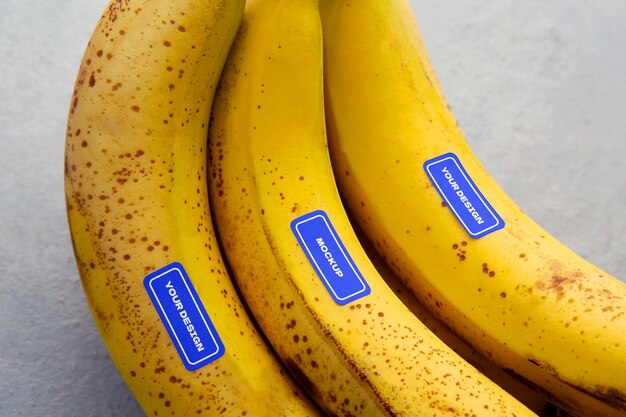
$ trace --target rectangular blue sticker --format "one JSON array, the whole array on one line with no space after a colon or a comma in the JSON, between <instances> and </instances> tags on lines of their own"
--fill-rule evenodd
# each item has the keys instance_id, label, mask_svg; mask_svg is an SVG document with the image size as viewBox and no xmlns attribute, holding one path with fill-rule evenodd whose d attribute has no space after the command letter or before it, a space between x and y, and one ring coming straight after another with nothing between
<instances>
[{"instance_id":1,"label":"rectangular blue sticker","mask_svg":"<svg viewBox=\"0 0 626 417\"><path fill-rule=\"evenodd\" d=\"M344 305L369 294L370 288L351 258L337 234L325 212L318 210L294 219L291 224L292 230L311 263L332 297L337 304Z\"/></svg>"},{"instance_id":2,"label":"rectangular blue sticker","mask_svg":"<svg viewBox=\"0 0 626 417\"><path fill-rule=\"evenodd\" d=\"M478 189L462 165L458 157L452 153L448 153L424 162L424 168L437 190L457 219L472 238L479 238L504 227L504 222Z\"/></svg>"},{"instance_id":3,"label":"rectangular blue sticker","mask_svg":"<svg viewBox=\"0 0 626 417\"><path fill-rule=\"evenodd\" d=\"M181 264L174 262L146 276L144 280L144 285L187 369L193 371L221 357L224 353L225 349L189 278Z\"/></svg>"}]
</instances>

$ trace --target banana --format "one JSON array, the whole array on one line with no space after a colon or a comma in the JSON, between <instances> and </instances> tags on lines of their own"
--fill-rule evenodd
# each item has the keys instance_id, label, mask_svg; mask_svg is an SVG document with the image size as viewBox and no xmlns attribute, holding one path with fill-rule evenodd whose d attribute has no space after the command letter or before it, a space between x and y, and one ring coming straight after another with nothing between
<instances>
[{"instance_id":1,"label":"banana","mask_svg":"<svg viewBox=\"0 0 626 417\"><path fill-rule=\"evenodd\" d=\"M94 31L83 58L75 86L67 126L65 165L65 187L68 217L76 260L86 297L98 329L114 363L147 415L210 416L319 416L319 412L276 360L249 318L223 264L211 223L206 182L206 138L213 93L243 12L244 0L116 1L110 3Z\"/></svg>"},{"instance_id":2,"label":"banana","mask_svg":"<svg viewBox=\"0 0 626 417\"><path fill-rule=\"evenodd\" d=\"M361 245L379 274L402 302L423 324L456 353L486 376L520 401L536 414L543 417L553 416L556 408L549 400L546 394L493 363L468 344L455 333L444 323L436 317L415 297L410 293L406 287L383 260L369 240L365 236L363 232L349 215L353 227Z\"/></svg>"},{"instance_id":3,"label":"banana","mask_svg":"<svg viewBox=\"0 0 626 417\"><path fill-rule=\"evenodd\" d=\"M242 26L225 67L214 102L209 133L209 186L211 207L225 255L248 306L271 344L288 368L330 416L415 416L432 415L529 416L533 413L449 349L408 310L382 280L360 246L341 203L332 172L325 134L321 27L317 0L250 0L246 6Z\"/></svg>"},{"instance_id":4,"label":"banana","mask_svg":"<svg viewBox=\"0 0 626 417\"><path fill-rule=\"evenodd\" d=\"M579 415L598 416L626 416L626 285L573 253L523 213L488 174L472 152L434 79L408 3L404 0L322 0L321 9L324 32L326 97L329 144L340 191L353 216L391 268L421 301L469 343L504 368L509 368L544 389L557 401Z\"/></svg>"}]
</instances>

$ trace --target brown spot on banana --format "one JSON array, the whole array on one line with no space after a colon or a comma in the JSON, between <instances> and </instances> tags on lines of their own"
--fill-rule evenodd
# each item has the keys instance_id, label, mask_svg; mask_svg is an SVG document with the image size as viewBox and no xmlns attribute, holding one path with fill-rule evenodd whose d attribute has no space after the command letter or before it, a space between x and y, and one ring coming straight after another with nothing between
<instances>
[{"instance_id":1,"label":"brown spot on banana","mask_svg":"<svg viewBox=\"0 0 626 417\"><path fill-rule=\"evenodd\" d=\"M542 291L551 291L555 293L558 301L563 298L567 292L569 288L574 288L576 284L580 282L580 277L575 277L563 275L553 275L547 278L539 280L535 284L535 288Z\"/></svg>"}]
</instances>

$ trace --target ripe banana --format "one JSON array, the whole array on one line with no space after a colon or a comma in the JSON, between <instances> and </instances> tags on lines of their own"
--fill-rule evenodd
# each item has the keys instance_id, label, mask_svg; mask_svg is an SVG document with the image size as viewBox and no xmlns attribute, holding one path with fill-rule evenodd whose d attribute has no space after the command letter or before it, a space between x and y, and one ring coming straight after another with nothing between
<instances>
[{"instance_id":1,"label":"ripe banana","mask_svg":"<svg viewBox=\"0 0 626 417\"><path fill-rule=\"evenodd\" d=\"M406 308L382 280L360 246L341 203L334 180L325 138L322 67L322 39L317 0L249 0L241 29L229 56L215 98L209 135L210 199L221 243L243 296L269 341L290 370L328 414L346 416L415 416L434 415L527 416L533 413L449 349Z\"/></svg>"},{"instance_id":2,"label":"ripe banana","mask_svg":"<svg viewBox=\"0 0 626 417\"><path fill-rule=\"evenodd\" d=\"M398 297L423 324L456 353L494 382L516 398L539 416L553 416L556 408L549 400L546 394L542 392L535 387L526 383L490 361L462 339L444 323L430 312L417 298L412 295L401 281L385 263L369 240L364 235L361 229L356 224L352 223L360 243L374 266L387 285L391 288Z\"/></svg>"},{"instance_id":3,"label":"ripe banana","mask_svg":"<svg viewBox=\"0 0 626 417\"><path fill-rule=\"evenodd\" d=\"M111 2L99 22L86 49L73 94L67 128L65 170L67 209L75 254L85 293L99 331L117 368L147 415L262 416L318 416L317 408L309 402L269 350L249 318L224 267L212 227L206 184L206 137L213 93L243 12L244 0L116 1Z\"/></svg>"},{"instance_id":4,"label":"ripe banana","mask_svg":"<svg viewBox=\"0 0 626 417\"><path fill-rule=\"evenodd\" d=\"M555 399L580 415L597 416L626 416L626 285L574 254L525 215L490 177L470 149L445 102L428 62L409 5L405 0L321 0L324 32L327 119L331 155L341 193L354 217L393 270L422 302L474 347L505 368L509 368L546 390Z\"/></svg>"}]
</instances>

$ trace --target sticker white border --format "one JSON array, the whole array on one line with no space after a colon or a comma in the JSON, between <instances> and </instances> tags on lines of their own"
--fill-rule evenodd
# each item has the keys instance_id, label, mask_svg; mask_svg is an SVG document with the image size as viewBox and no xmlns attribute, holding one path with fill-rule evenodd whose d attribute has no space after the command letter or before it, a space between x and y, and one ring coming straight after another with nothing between
<instances>
[{"instance_id":1,"label":"sticker white border","mask_svg":"<svg viewBox=\"0 0 626 417\"><path fill-rule=\"evenodd\" d=\"M182 272L178 267L173 267L164 271L160 274L150 279L148 283L153 296L152 298L158 303L161 312L160 316L165 318L170 329L176 340L180 352L182 352L185 358L185 360L189 365L194 366L213 357L221 352L220 345L217 341L209 325L206 320L205 316L199 306L197 301L189 287L189 285ZM177 271L181 278L200 315L205 326L216 348L215 352L210 353L206 356L194 362L190 361L186 351L179 338L177 333L172 324L169 317L166 313L163 306L152 285L152 282L173 271Z\"/></svg>"},{"instance_id":2,"label":"sticker white border","mask_svg":"<svg viewBox=\"0 0 626 417\"><path fill-rule=\"evenodd\" d=\"M367 290L367 286L360 274L343 249L343 245L339 242L338 238L324 216L318 213L317 215L310 217L298 222L294 226L294 228L297 232L301 242L309 255L309 259L314 263L319 275L320 275L326 284L326 287L332 292L335 299L342 301L346 300L364 292ZM344 258L354 273L363 288L360 290L342 298L338 296L328 279L318 264L309 247L299 229L299 226L317 218L321 218L326 226L328 230L341 252Z\"/></svg>"},{"instance_id":3,"label":"sticker white border","mask_svg":"<svg viewBox=\"0 0 626 417\"><path fill-rule=\"evenodd\" d=\"M484 234L486 232L499 226L500 224L500 219L492 210L489 204L485 200L475 186L473 182L466 173L463 167L459 165L459 164L455 158L451 156L447 156L446 158L438 159L426 165L426 169L432 182L438 190L440 194L445 200L448 206L454 213L456 218L463 226L469 235L473 237ZM439 184L435 179L430 167L447 160L451 160L456 166L469 185L496 222L495 224L476 233L472 233L471 230L464 221L452 204L446 194L439 185Z\"/></svg>"}]
</instances>

